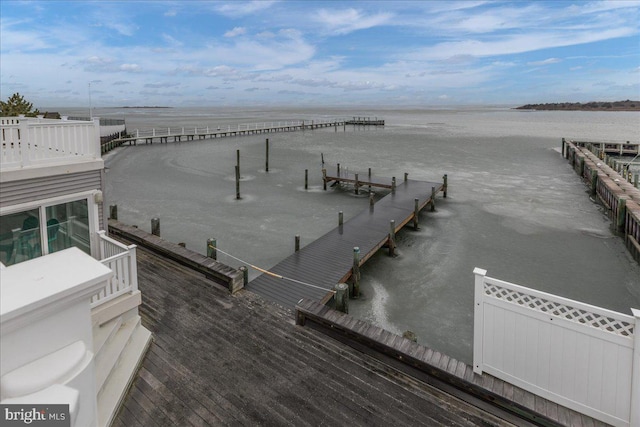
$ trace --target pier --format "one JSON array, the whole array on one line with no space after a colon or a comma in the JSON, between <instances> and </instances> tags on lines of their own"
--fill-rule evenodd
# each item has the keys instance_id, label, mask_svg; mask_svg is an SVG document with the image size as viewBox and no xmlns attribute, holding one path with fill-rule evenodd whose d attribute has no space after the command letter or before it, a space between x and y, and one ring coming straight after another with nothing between
<instances>
[{"instance_id":1,"label":"pier","mask_svg":"<svg viewBox=\"0 0 640 427\"><path fill-rule=\"evenodd\" d=\"M568 141L562 138L562 155L569 161L576 172L589 185L591 197L596 200L604 207L609 218L612 222L613 231L622 236L628 249L634 258L640 263L640 190L638 182L638 174L633 174L623 164L607 156L602 148L604 143L591 143ZM619 144L631 155L638 152L639 144Z\"/></svg>"},{"instance_id":2,"label":"pier","mask_svg":"<svg viewBox=\"0 0 640 427\"><path fill-rule=\"evenodd\" d=\"M139 141L149 145L155 142L166 143L170 141L174 142L189 141L204 139L214 139L228 137L299 131L311 130L334 127L336 131L341 127L346 131L346 126L384 126L385 122L383 119L364 117L354 117L350 119L328 121L322 120L301 121L261 123L238 125L234 128L228 126L226 130L216 127L196 127L189 129L184 127L175 129L170 128L153 129L145 131L135 130L131 135L111 140L109 149L123 144L136 145Z\"/></svg>"},{"instance_id":3,"label":"pier","mask_svg":"<svg viewBox=\"0 0 640 427\"><path fill-rule=\"evenodd\" d=\"M433 207L435 203L435 195L439 192L446 194L446 182L428 182L406 179L394 186L394 178L369 178L359 181L354 172L342 171L334 176L327 175L325 170L324 176L325 182L355 183L355 187L369 185L393 189L389 194L351 219L343 223L340 215L337 227L318 239L288 257L265 273L248 283L245 287L249 290L289 308L293 308L301 298L308 298L319 301L328 301L333 295L333 290L336 285L352 278L353 273L381 248L387 246L392 254L395 247L395 233L411 221L417 226L419 212L428 205ZM357 295L357 276L352 291ZM293 280L283 280L281 276Z\"/></svg>"}]
</instances>

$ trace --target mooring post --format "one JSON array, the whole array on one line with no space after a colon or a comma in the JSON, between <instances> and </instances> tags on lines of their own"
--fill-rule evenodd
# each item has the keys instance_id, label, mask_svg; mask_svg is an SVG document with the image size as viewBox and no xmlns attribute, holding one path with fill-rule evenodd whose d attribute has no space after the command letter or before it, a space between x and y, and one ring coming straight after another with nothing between
<instances>
[{"instance_id":1,"label":"mooring post","mask_svg":"<svg viewBox=\"0 0 640 427\"><path fill-rule=\"evenodd\" d=\"M266 156L265 171L268 172L269 172L269 140L270 139L266 138Z\"/></svg>"},{"instance_id":2,"label":"mooring post","mask_svg":"<svg viewBox=\"0 0 640 427\"><path fill-rule=\"evenodd\" d=\"M407 182L408 180L408 173L404 173L404 182Z\"/></svg>"},{"instance_id":3,"label":"mooring post","mask_svg":"<svg viewBox=\"0 0 640 427\"><path fill-rule=\"evenodd\" d=\"M110 205L109 210L110 208L110 218L114 220L118 220L118 206L116 205Z\"/></svg>"},{"instance_id":4,"label":"mooring post","mask_svg":"<svg viewBox=\"0 0 640 427\"><path fill-rule=\"evenodd\" d=\"M324 162L324 157L323 153L321 153L321 157L322 169L324 169L325 161Z\"/></svg>"},{"instance_id":5,"label":"mooring post","mask_svg":"<svg viewBox=\"0 0 640 427\"><path fill-rule=\"evenodd\" d=\"M213 258L211 259L217 260L217 240L214 238L208 238L207 241L206 253L208 258Z\"/></svg>"},{"instance_id":6,"label":"mooring post","mask_svg":"<svg viewBox=\"0 0 640 427\"><path fill-rule=\"evenodd\" d=\"M374 193L370 191L369 194L369 204L372 209L374 205Z\"/></svg>"},{"instance_id":7,"label":"mooring post","mask_svg":"<svg viewBox=\"0 0 640 427\"><path fill-rule=\"evenodd\" d=\"M435 211L435 206L436 188L434 187L432 187L431 196L431 210L432 212Z\"/></svg>"},{"instance_id":8,"label":"mooring post","mask_svg":"<svg viewBox=\"0 0 640 427\"><path fill-rule=\"evenodd\" d=\"M395 254L395 220L390 220L389 243L388 241L389 252L389 256L394 256Z\"/></svg>"},{"instance_id":9,"label":"mooring post","mask_svg":"<svg viewBox=\"0 0 640 427\"><path fill-rule=\"evenodd\" d=\"M244 286L247 286L248 282L248 272L249 272L247 267L243 265L244 266L240 266L239 269L241 271L243 275L243 282Z\"/></svg>"},{"instance_id":10,"label":"mooring post","mask_svg":"<svg viewBox=\"0 0 640 427\"><path fill-rule=\"evenodd\" d=\"M338 224L340 228L343 224L343 211L339 211L339 215Z\"/></svg>"},{"instance_id":11,"label":"mooring post","mask_svg":"<svg viewBox=\"0 0 640 427\"><path fill-rule=\"evenodd\" d=\"M155 217L151 219L151 233L156 236L160 237L160 219L156 217Z\"/></svg>"},{"instance_id":12,"label":"mooring post","mask_svg":"<svg viewBox=\"0 0 640 427\"><path fill-rule=\"evenodd\" d=\"M634 187L639 188L639 174L634 174L633 183Z\"/></svg>"},{"instance_id":13,"label":"mooring post","mask_svg":"<svg viewBox=\"0 0 640 427\"><path fill-rule=\"evenodd\" d=\"M327 182L326 173L326 169L323 168L322 170L323 180L323 190L326 191L327 189Z\"/></svg>"},{"instance_id":14,"label":"mooring post","mask_svg":"<svg viewBox=\"0 0 640 427\"><path fill-rule=\"evenodd\" d=\"M340 175L340 163L337 163L337 176L339 179Z\"/></svg>"},{"instance_id":15,"label":"mooring post","mask_svg":"<svg viewBox=\"0 0 640 427\"><path fill-rule=\"evenodd\" d=\"M355 188L355 193L356 195L359 194L359 188L358 177L358 173L355 173L355 182L354 186Z\"/></svg>"},{"instance_id":16,"label":"mooring post","mask_svg":"<svg viewBox=\"0 0 640 427\"><path fill-rule=\"evenodd\" d=\"M413 220L414 230L419 230L419 199L415 197L414 202L414 216Z\"/></svg>"},{"instance_id":17,"label":"mooring post","mask_svg":"<svg viewBox=\"0 0 640 427\"><path fill-rule=\"evenodd\" d=\"M448 176L449 175L445 174L443 176L443 197L445 198L447 197L448 183Z\"/></svg>"},{"instance_id":18,"label":"mooring post","mask_svg":"<svg viewBox=\"0 0 640 427\"><path fill-rule=\"evenodd\" d=\"M596 169L593 169L589 172L591 172L590 181L590 194L595 197L597 190L597 181L598 183L597 173L598 173Z\"/></svg>"},{"instance_id":19,"label":"mooring post","mask_svg":"<svg viewBox=\"0 0 640 427\"><path fill-rule=\"evenodd\" d=\"M396 177L394 177L396 176L392 177L392 192L395 192L396 186Z\"/></svg>"},{"instance_id":20,"label":"mooring post","mask_svg":"<svg viewBox=\"0 0 640 427\"><path fill-rule=\"evenodd\" d=\"M359 247L353 247L353 264L352 271L353 287L353 291L352 298L359 298L360 278L360 272L359 268L360 260L360 251Z\"/></svg>"},{"instance_id":21,"label":"mooring post","mask_svg":"<svg viewBox=\"0 0 640 427\"><path fill-rule=\"evenodd\" d=\"M334 299L335 301L335 306L336 310L344 313L348 313L348 298L349 286L345 283L339 283L334 287L335 293Z\"/></svg>"},{"instance_id":22,"label":"mooring post","mask_svg":"<svg viewBox=\"0 0 640 427\"><path fill-rule=\"evenodd\" d=\"M240 196L240 170L238 165L235 166L236 182L236 198L238 201L241 197Z\"/></svg>"},{"instance_id":23,"label":"mooring post","mask_svg":"<svg viewBox=\"0 0 640 427\"><path fill-rule=\"evenodd\" d=\"M370 166L368 169L368 175L369 187L369 191L371 191L371 182L372 172Z\"/></svg>"},{"instance_id":24,"label":"mooring post","mask_svg":"<svg viewBox=\"0 0 640 427\"><path fill-rule=\"evenodd\" d=\"M295 235L295 238L294 251L297 252L300 250L300 235Z\"/></svg>"},{"instance_id":25,"label":"mooring post","mask_svg":"<svg viewBox=\"0 0 640 427\"><path fill-rule=\"evenodd\" d=\"M237 153L237 170L238 178L240 175L240 151L238 148Z\"/></svg>"}]
</instances>

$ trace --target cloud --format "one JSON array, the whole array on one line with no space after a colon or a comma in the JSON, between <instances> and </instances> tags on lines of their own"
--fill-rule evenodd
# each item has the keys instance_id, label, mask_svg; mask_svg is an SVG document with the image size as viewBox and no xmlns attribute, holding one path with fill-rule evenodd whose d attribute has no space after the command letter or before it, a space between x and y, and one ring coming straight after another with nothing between
<instances>
[{"instance_id":1,"label":"cloud","mask_svg":"<svg viewBox=\"0 0 640 427\"><path fill-rule=\"evenodd\" d=\"M128 81L117 81L112 84L115 86L128 85L132 83Z\"/></svg>"},{"instance_id":2,"label":"cloud","mask_svg":"<svg viewBox=\"0 0 640 427\"><path fill-rule=\"evenodd\" d=\"M269 8L277 1L265 0L255 0L247 2L237 1L220 5L215 8L217 12L223 15L233 17L240 17L257 13Z\"/></svg>"},{"instance_id":3,"label":"cloud","mask_svg":"<svg viewBox=\"0 0 640 427\"><path fill-rule=\"evenodd\" d=\"M393 19L393 14L389 13L381 13L374 15L364 15L361 11L352 8L343 10L332 10L320 9L317 13L314 19L325 27L326 32L335 35L343 35L360 30L388 24Z\"/></svg>"},{"instance_id":4,"label":"cloud","mask_svg":"<svg viewBox=\"0 0 640 427\"><path fill-rule=\"evenodd\" d=\"M167 82L164 82L160 83L147 83L142 87L154 89L163 88L167 88L176 87L180 86L180 83Z\"/></svg>"},{"instance_id":5,"label":"cloud","mask_svg":"<svg viewBox=\"0 0 640 427\"><path fill-rule=\"evenodd\" d=\"M164 14L165 17L172 17L177 16L177 11L174 9L173 9L166 11Z\"/></svg>"},{"instance_id":6,"label":"cloud","mask_svg":"<svg viewBox=\"0 0 640 427\"><path fill-rule=\"evenodd\" d=\"M224 34L224 37L235 37L240 35L244 35L246 33L246 29L243 27L234 27L232 30L228 31Z\"/></svg>"},{"instance_id":7,"label":"cloud","mask_svg":"<svg viewBox=\"0 0 640 427\"><path fill-rule=\"evenodd\" d=\"M557 58L549 58L544 60L540 61L527 62L527 65L532 65L537 66L548 65L558 63L562 61L561 59Z\"/></svg>"}]
</instances>

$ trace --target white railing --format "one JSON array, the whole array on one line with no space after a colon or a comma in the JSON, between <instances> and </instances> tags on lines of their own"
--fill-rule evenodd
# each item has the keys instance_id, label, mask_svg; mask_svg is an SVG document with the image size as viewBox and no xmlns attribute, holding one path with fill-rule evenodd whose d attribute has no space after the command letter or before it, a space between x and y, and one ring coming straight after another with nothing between
<instances>
[{"instance_id":1,"label":"white railing","mask_svg":"<svg viewBox=\"0 0 640 427\"><path fill-rule=\"evenodd\" d=\"M138 290L137 273L136 245L130 245L128 246L108 237L105 231L98 231L99 239L100 251L99 255L101 263L110 268L114 273L107 285L100 293L92 297L91 302L91 307L93 308L124 294Z\"/></svg>"},{"instance_id":2,"label":"white railing","mask_svg":"<svg viewBox=\"0 0 640 427\"><path fill-rule=\"evenodd\" d=\"M615 426L640 426L640 338L636 338L635 327L640 324L640 310L632 309L633 317L488 277L485 270L475 268L474 333L474 371L479 374L485 372L554 402Z\"/></svg>"},{"instance_id":3,"label":"white railing","mask_svg":"<svg viewBox=\"0 0 640 427\"><path fill-rule=\"evenodd\" d=\"M5 117L0 119L0 166L5 170L34 165L40 165L64 163L71 161L94 160L100 158L100 136L99 119L97 118L90 122L84 121L73 121L52 119Z\"/></svg>"}]
</instances>

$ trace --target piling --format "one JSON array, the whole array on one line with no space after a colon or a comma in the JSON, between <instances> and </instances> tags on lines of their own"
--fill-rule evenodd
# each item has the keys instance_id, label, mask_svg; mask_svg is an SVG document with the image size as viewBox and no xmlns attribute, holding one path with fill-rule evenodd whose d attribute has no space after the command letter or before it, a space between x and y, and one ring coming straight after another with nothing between
<instances>
[{"instance_id":1,"label":"piling","mask_svg":"<svg viewBox=\"0 0 640 427\"><path fill-rule=\"evenodd\" d=\"M151 219L151 233L156 236L160 237L160 219L156 217Z\"/></svg>"},{"instance_id":2,"label":"piling","mask_svg":"<svg viewBox=\"0 0 640 427\"><path fill-rule=\"evenodd\" d=\"M374 205L374 193L370 191L369 194L369 204L372 209Z\"/></svg>"},{"instance_id":3,"label":"piling","mask_svg":"<svg viewBox=\"0 0 640 427\"><path fill-rule=\"evenodd\" d=\"M266 156L265 171L268 172L269 172L269 140L270 139L266 138Z\"/></svg>"},{"instance_id":4,"label":"piling","mask_svg":"<svg viewBox=\"0 0 640 427\"><path fill-rule=\"evenodd\" d=\"M396 176L392 177L392 192L395 192L396 186L396 177L394 177Z\"/></svg>"},{"instance_id":5,"label":"piling","mask_svg":"<svg viewBox=\"0 0 640 427\"><path fill-rule=\"evenodd\" d=\"M443 176L443 197L445 198L447 197L448 181L448 176L449 175L445 174Z\"/></svg>"},{"instance_id":6,"label":"piling","mask_svg":"<svg viewBox=\"0 0 640 427\"><path fill-rule=\"evenodd\" d=\"M353 289L352 298L359 298L360 280L360 272L359 268L360 260L360 251L359 247L353 247L353 262L352 273Z\"/></svg>"},{"instance_id":7,"label":"piling","mask_svg":"<svg viewBox=\"0 0 640 427\"><path fill-rule=\"evenodd\" d=\"M404 173L404 182L407 182L408 180L408 173Z\"/></svg>"},{"instance_id":8,"label":"piling","mask_svg":"<svg viewBox=\"0 0 640 427\"><path fill-rule=\"evenodd\" d=\"M355 176L355 181L354 186L355 190L354 191L356 195L359 194L359 188L358 177L358 173L356 173Z\"/></svg>"},{"instance_id":9,"label":"piling","mask_svg":"<svg viewBox=\"0 0 640 427\"><path fill-rule=\"evenodd\" d=\"M349 286L344 283L340 283L335 286L335 305L336 310L343 312L348 314L348 296Z\"/></svg>"},{"instance_id":10,"label":"piling","mask_svg":"<svg viewBox=\"0 0 640 427\"><path fill-rule=\"evenodd\" d=\"M323 180L323 190L326 191L327 189L327 182L326 173L326 169L323 168L322 170Z\"/></svg>"},{"instance_id":11,"label":"piling","mask_svg":"<svg viewBox=\"0 0 640 427\"><path fill-rule=\"evenodd\" d=\"M217 240L214 238L208 238L207 241L206 251L207 257L217 260L217 249L216 251L217 245Z\"/></svg>"},{"instance_id":12,"label":"piling","mask_svg":"<svg viewBox=\"0 0 640 427\"><path fill-rule=\"evenodd\" d=\"M368 168L368 181L371 182L372 173L371 168ZM371 191L371 185L369 185L369 191Z\"/></svg>"},{"instance_id":13,"label":"piling","mask_svg":"<svg viewBox=\"0 0 640 427\"><path fill-rule=\"evenodd\" d=\"M243 276L243 282L244 286L247 286L249 280L248 279L248 269L246 266L242 266L238 269L242 272Z\"/></svg>"},{"instance_id":14,"label":"piling","mask_svg":"<svg viewBox=\"0 0 640 427\"><path fill-rule=\"evenodd\" d=\"M299 252L300 248L300 235L296 235L295 237L294 250L295 252Z\"/></svg>"},{"instance_id":15,"label":"piling","mask_svg":"<svg viewBox=\"0 0 640 427\"><path fill-rule=\"evenodd\" d=\"M235 168L235 172L236 178L235 176L236 186L236 198L238 201L241 197L240 196L240 172L239 165L236 165Z\"/></svg>"},{"instance_id":16,"label":"piling","mask_svg":"<svg viewBox=\"0 0 640 427\"><path fill-rule=\"evenodd\" d=\"M240 173L240 151L238 148L237 153L237 173L239 179Z\"/></svg>"},{"instance_id":17,"label":"piling","mask_svg":"<svg viewBox=\"0 0 640 427\"><path fill-rule=\"evenodd\" d=\"M394 256L395 254L395 220L390 220L390 227L388 247L389 247L389 256Z\"/></svg>"},{"instance_id":18,"label":"piling","mask_svg":"<svg viewBox=\"0 0 640 427\"><path fill-rule=\"evenodd\" d=\"M340 163L337 163L337 177L340 177Z\"/></svg>"},{"instance_id":19,"label":"piling","mask_svg":"<svg viewBox=\"0 0 640 427\"><path fill-rule=\"evenodd\" d=\"M339 227L343 226L343 211L339 211L339 216L338 223Z\"/></svg>"},{"instance_id":20,"label":"piling","mask_svg":"<svg viewBox=\"0 0 640 427\"><path fill-rule=\"evenodd\" d=\"M305 190L308 190L308 169L305 169L305 187L304 185Z\"/></svg>"},{"instance_id":21,"label":"piling","mask_svg":"<svg viewBox=\"0 0 640 427\"><path fill-rule=\"evenodd\" d=\"M116 205L111 205L109 206L110 214L110 218L114 220L118 220L118 206Z\"/></svg>"},{"instance_id":22,"label":"piling","mask_svg":"<svg viewBox=\"0 0 640 427\"><path fill-rule=\"evenodd\" d=\"M414 215L413 222L414 230L419 230L419 199L415 197L414 202Z\"/></svg>"}]
</instances>

